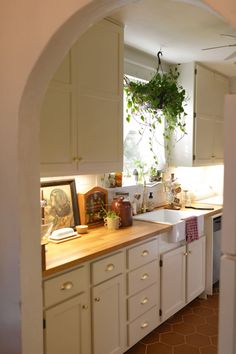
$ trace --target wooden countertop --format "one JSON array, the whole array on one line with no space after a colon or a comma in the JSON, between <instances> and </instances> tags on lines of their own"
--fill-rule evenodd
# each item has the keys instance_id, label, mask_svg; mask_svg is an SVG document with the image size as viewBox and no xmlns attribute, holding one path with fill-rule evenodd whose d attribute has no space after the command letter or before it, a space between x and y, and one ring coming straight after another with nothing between
<instances>
[{"instance_id":1,"label":"wooden countertop","mask_svg":"<svg viewBox=\"0 0 236 354\"><path fill-rule=\"evenodd\" d=\"M150 223L134 220L133 226L119 229L114 231L108 230L103 226L94 229L90 229L87 234L83 235L79 238L61 243L57 244L49 243L46 246L46 270L42 272L44 277L72 267L84 262L88 261L119 249L154 236L171 230L172 226L164 224Z\"/></svg>"},{"instance_id":2,"label":"wooden countertop","mask_svg":"<svg viewBox=\"0 0 236 354\"><path fill-rule=\"evenodd\" d=\"M98 257L138 242L168 231L171 230L172 226L159 223L152 223L134 220L133 226L113 231L109 230L102 226L95 229L90 229L87 234L83 235L79 238L61 243L57 244L50 243L46 245L45 264L47 269L42 272L44 277L51 275L60 271L65 270L84 262L89 261ZM208 217L222 212L222 206L213 206L215 210L202 210L203 214ZM199 204L193 204L193 206L207 207L211 207L211 205ZM184 210L193 211L194 214L194 209L182 209Z\"/></svg>"}]
</instances>

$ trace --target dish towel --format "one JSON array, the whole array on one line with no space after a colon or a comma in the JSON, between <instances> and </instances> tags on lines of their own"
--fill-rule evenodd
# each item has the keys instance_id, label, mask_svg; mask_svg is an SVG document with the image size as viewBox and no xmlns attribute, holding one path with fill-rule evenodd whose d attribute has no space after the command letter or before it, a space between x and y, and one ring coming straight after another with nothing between
<instances>
[{"instance_id":1,"label":"dish towel","mask_svg":"<svg viewBox=\"0 0 236 354\"><path fill-rule=\"evenodd\" d=\"M197 218L196 216L192 216L185 219L184 218L186 225L186 239L187 243L189 243L195 240L199 239L198 227Z\"/></svg>"}]
</instances>

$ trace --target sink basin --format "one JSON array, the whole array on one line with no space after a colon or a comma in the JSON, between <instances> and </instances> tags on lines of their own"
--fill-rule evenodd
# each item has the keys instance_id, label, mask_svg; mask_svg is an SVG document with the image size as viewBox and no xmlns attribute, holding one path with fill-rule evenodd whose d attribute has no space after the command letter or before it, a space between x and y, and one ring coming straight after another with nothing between
<instances>
[{"instance_id":1,"label":"sink basin","mask_svg":"<svg viewBox=\"0 0 236 354\"><path fill-rule=\"evenodd\" d=\"M190 211L180 210L176 210L160 209L157 210L134 216L134 219L139 220L150 222L167 224L172 225L172 229L169 233L169 237L168 238L169 242L178 242L185 239L185 223L184 219L193 216L197 216L198 227L199 235L203 235L204 221L204 217L203 213L199 213L199 210Z\"/></svg>"}]
</instances>

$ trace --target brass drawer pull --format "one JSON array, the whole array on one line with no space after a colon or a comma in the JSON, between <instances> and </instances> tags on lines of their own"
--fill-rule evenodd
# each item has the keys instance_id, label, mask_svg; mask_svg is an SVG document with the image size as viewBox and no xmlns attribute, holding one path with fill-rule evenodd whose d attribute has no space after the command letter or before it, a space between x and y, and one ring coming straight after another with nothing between
<instances>
[{"instance_id":1,"label":"brass drawer pull","mask_svg":"<svg viewBox=\"0 0 236 354\"><path fill-rule=\"evenodd\" d=\"M146 273L141 276L141 280L145 280L150 276L148 275L150 274Z\"/></svg>"},{"instance_id":2,"label":"brass drawer pull","mask_svg":"<svg viewBox=\"0 0 236 354\"><path fill-rule=\"evenodd\" d=\"M65 290L71 290L74 286L72 282L70 281L63 283L60 288L60 290L64 291Z\"/></svg>"},{"instance_id":3,"label":"brass drawer pull","mask_svg":"<svg viewBox=\"0 0 236 354\"><path fill-rule=\"evenodd\" d=\"M87 310L88 309L88 305L86 304L82 306L82 309Z\"/></svg>"},{"instance_id":4,"label":"brass drawer pull","mask_svg":"<svg viewBox=\"0 0 236 354\"><path fill-rule=\"evenodd\" d=\"M149 251L148 250L144 250L141 255L144 257L149 255Z\"/></svg>"},{"instance_id":5,"label":"brass drawer pull","mask_svg":"<svg viewBox=\"0 0 236 354\"><path fill-rule=\"evenodd\" d=\"M106 268L106 271L110 271L114 270L115 266L114 264L108 264Z\"/></svg>"},{"instance_id":6,"label":"brass drawer pull","mask_svg":"<svg viewBox=\"0 0 236 354\"><path fill-rule=\"evenodd\" d=\"M144 329L148 327L149 325L150 324L146 321L147 322L144 322L141 326L142 329Z\"/></svg>"},{"instance_id":7,"label":"brass drawer pull","mask_svg":"<svg viewBox=\"0 0 236 354\"><path fill-rule=\"evenodd\" d=\"M101 298L99 297L97 297L93 300L95 300L95 302L100 302Z\"/></svg>"},{"instance_id":8,"label":"brass drawer pull","mask_svg":"<svg viewBox=\"0 0 236 354\"><path fill-rule=\"evenodd\" d=\"M188 252L184 252L183 255L186 256L188 255Z\"/></svg>"},{"instance_id":9,"label":"brass drawer pull","mask_svg":"<svg viewBox=\"0 0 236 354\"><path fill-rule=\"evenodd\" d=\"M147 303L148 303L149 300L146 296L140 303L140 304L145 305Z\"/></svg>"}]
</instances>

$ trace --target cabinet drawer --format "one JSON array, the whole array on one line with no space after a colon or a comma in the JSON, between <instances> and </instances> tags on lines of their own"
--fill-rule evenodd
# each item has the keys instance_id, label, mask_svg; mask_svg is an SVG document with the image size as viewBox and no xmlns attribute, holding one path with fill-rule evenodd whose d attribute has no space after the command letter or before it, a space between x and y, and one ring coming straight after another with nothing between
<instances>
[{"instance_id":1,"label":"cabinet drawer","mask_svg":"<svg viewBox=\"0 0 236 354\"><path fill-rule=\"evenodd\" d=\"M113 255L92 263L92 281L93 285L104 281L117 275L122 273L124 268L124 254L122 253L118 253L114 255Z\"/></svg>"},{"instance_id":2,"label":"cabinet drawer","mask_svg":"<svg viewBox=\"0 0 236 354\"><path fill-rule=\"evenodd\" d=\"M135 270L130 272L128 275L128 294L131 295L145 288L158 280L159 278L158 274L159 270L158 261L154 261L141 267Z\"/></svg>"},{"instance_id":3,"label":"cabinet drawer","mask_svg":"<svg viewBox=\"0 0 236 354\"><path fill-rule=\"evenodd\" d=\"M158 300L159 298L158 293L159 289L159 285L157 283L147 288L141 292L135 295L128 299L128 321L132 321L136 318L144 313L151 308L156 305L158 305Z\"/></svg>"},{"instance_id":4,"label":"cabinet drawer","mask_svg":"<svg viewBox=\"0 0 236 354\"><path fill-rule=\"evenodd\" d=\"M155 328L157 327L160 321L159 318L158 308L155 305L155 307L146 312L145 314L138 318L130 324L128 326L128 345L131 346L133 345L149 333Z\"/></svg>"},{"instance_id":5,"label":"cabinet drawer","mask_svg":"<svg viewBox=\"0 0 236 354\"><path fill-rule=\"evenodd\" d=\"M158 241L156 240L152 240L152 241L144 243L144 244L137 246L128 250L128 265L129 269L133 269L138 267L158 258Z\"/></svg>"},{"instance_id":6,"label":"cabinet drawer","mask_svg":"<svg viewBox=\"0 0 236 354\"><path fill-rule=\"evenodd\" d=\"M47 307L53 305L57 303L65 300L75 295L84 291L88 288L89 282L89 274L87 265L77 269L48 280L44 281L44 306Z\"/></svg>"}]
</instances>

